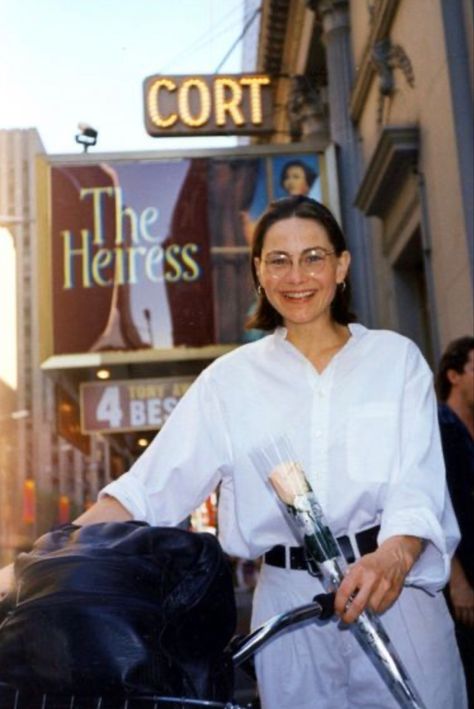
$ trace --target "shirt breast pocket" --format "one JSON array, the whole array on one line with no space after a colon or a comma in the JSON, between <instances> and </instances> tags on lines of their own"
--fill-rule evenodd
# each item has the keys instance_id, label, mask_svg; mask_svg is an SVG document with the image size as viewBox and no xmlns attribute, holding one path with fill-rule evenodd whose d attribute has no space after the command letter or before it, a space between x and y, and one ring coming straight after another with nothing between
<instances>
[{"instance_id":1,"label":"shirt breast pocket","mask_svg":"<svg viewBox=\"0 0 474 709\"><path fill-rule=\"evenodd\" d=\"M395 405L375 402L350 407L347 428L346 460L348 476L355 481L377 483L388 482L399 460L399 438L397 428L397 410Z\"/></svg>"}]
</instances>

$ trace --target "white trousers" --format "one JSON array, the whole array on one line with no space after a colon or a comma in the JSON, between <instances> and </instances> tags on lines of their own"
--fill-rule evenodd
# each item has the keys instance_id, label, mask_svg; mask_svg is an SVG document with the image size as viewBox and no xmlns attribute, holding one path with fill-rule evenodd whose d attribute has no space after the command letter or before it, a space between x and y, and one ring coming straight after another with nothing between
<instances>
[{"instance_id":1,"label":"white trousers","mask_svg":"<svg viewBox=\"0 0 474 709\"><path fill-rule=\"evenodd\" d=\"M326 622L313 621L285 631L273 639L256 654L256 667L262 709L400 709L386 685L350 630L334 619ZM381 616L381 620L409 675L427 709L467 709L465 682L451 618L442 593L432 597L420 589L405 588L397 602ZM252 629L275 615L311 601L316 594L324 592L320 582L305 571L285 570L263 564L254 596L252 620Z\"/></svg>"}]
</instances>

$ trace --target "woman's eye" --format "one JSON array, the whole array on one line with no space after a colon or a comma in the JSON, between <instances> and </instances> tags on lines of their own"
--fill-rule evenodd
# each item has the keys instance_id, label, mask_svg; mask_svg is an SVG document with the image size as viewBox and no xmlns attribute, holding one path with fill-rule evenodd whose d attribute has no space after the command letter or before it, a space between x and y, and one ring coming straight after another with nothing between
<instances>
[{"instance_id":1,"label":"woman's eye","mask_svg":"<svg viewBox=\"0 0 474 709\"><path fill-rule=\"evenodd\" d=\"M270 259L269 258L269 263L271 266L282 267L286 266L288 262L288 259L282 256L278 257L274 257Z\"/></svg>"},{"instance_id":2,"label":"woman's eye","mask_svg":"<svg viewBox=\"0 0 474 709\"><path fill-rule=\"evenodd\" d=\"M306 263L311 264L317 263L323 260L325 255L319 252L311 252L307 254L306 253L305 259L304 259Z\"/></svg>"}]
</instances>

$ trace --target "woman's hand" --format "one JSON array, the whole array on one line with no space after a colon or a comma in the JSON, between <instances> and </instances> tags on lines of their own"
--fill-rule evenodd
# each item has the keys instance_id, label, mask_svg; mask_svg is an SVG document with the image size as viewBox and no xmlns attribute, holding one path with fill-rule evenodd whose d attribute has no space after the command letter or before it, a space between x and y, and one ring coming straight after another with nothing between
<instances>
[{"instance_id":1,"label":"woman's hand","mask_svg":"<svg viewBox=\"0 0 474 709\"><path fill-rule=\"evenodd\" d=\"M384 542L376 551L365 555L352 565L336 593L335 604L335 611L345 623L350 623L355 621L363 610L368 607L377 613L381 613L391 606L401 593L406 576L421 553L423 545L423 540L415 536L392 536Z\"/></svg>"}]
</instances>

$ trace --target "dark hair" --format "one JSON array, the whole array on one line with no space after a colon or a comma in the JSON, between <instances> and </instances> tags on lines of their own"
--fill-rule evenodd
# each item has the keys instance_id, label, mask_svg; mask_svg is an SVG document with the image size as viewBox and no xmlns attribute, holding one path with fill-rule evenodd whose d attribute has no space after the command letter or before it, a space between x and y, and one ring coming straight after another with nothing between
<instances>
[{"instance_id":1,"label":"dark hair","mask_svg":"<svg viewBox=\"0 0 474 709\"><path fill-rule=\"evenodd\" d=\"M309 189L313 183L317 176L317 172L301 160L293 160L286 163L283 167L280 178L280 186L285 190L284 184L288 171L292 167L300 167L304 172L306 181Z\"/></svg>"},{"instance_id":2,"label":"dark hair","mask_svg":"<svg viewBox=\"0 0 474 709\"><path fill-rule=\"evenodd\" d=\"M272 202L258 221L255 228L251 253L251 268L253 281L258 290L259 283L254 260L261 257L263 247L266 234L270 227L279 221L293 217L312 220L321 225L325 230L336 254L340 255L347 248L344 236L337 222L329 209L315 200L304 196L299 195L285 198ZM283 324L283 319L279 312L272 306L266 297L264 292L261 292L255 313L246 324L247 329L258 329L270 331ZM331 313L333 318L337 323L345 325L356 320L354 314L350 311L351 289L349 277L345 278L345 288L338 288L331 304Z\"/></svg>"},{"instance_id":3,"label":"dark hair","mask_svg":"<svg viewBox=\"0 0 474 709\"><path fill-rule=\"evenodd\" d=\"M448 370L453 370L459 373L463 372L471 351L474 350L474 337L470 336L464 336L453 341L448 345L440 360L436 377L436 388L439 400L444 402L448 399L451 392L452 385L447 376Z\"/></svg>"}]
</instances>

